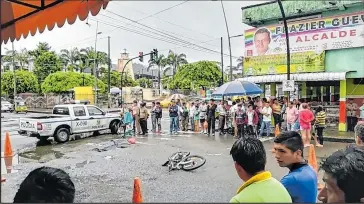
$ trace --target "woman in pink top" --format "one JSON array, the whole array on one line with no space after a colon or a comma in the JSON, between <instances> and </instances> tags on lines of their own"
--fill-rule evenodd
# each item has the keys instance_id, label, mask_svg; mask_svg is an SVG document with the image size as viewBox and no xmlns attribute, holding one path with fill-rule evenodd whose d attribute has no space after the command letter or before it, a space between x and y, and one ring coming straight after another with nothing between
<instances>
[{"instance_id":1,"label":"woman in pink top","mask_svg":"<svg viewBox=\"0 0 364 204\"><path fill-rule=\"evenodd\" d=\"M290 102L287 109L286 108L287 122L287 131L297 131L295 127L296 122L298 118L298 111L293 102Z\"/></svg>"},{"instance_id":2,"label":"woman in pink top","mask_svg":"<svg viewBox=\"0 0 364 204\"><path fill-rule=\"evenodd\" d=\"M303 103L302 105L302 109L303 110L299 111L299 123L300 125L302 138L304 146L306 147L310 146L310 141L311 137L310 132L311 134L311 122L315 119L314 116L314 115L311 110L308 109L308 105L307 103ZM317 141L315 138L316 146L319 146L319 144Z\"/></svg>"}]
</instances>

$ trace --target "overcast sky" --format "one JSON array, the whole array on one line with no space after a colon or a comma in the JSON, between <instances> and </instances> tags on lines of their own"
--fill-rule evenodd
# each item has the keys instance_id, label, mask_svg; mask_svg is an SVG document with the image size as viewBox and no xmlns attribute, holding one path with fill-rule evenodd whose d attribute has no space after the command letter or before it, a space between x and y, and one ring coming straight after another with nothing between
<instances>
[{"instance_id":1,"label":"overcast sky","mask_svg":"<svg viewBox=\"0 0 364 204\"><path fill-rule=\"evenodd\" d=\"M221 61L220 50L220 37L224 37L224 53L228 54L228 47L227 34L222 10L220 1L111 1L107 8L94 17L90 15L88 22L90 26L86 24L86 21L78 21L72 25L65 24L61 29L57 27L51 31L46 30L44 33L22 39L14 42L15 49L19 50L20 48L35 49L37 42L48 42L54 50L58 52L62 49L70 49L74 47L82 48L95 45L96 20L100 21L98 31L103 33L98 35L97 46L97 50L107 52L107 36L111 36L111 58L114 64L125 48L131 56L137 56L140 51L146 53L156 48L163 54L167 54L169 48L178 53L186 53L188 61L211 60ZM266 1L225 1L224 5L231 37L232 36L241 34L250 27L242 23L242 14L241 7L249 5L262 3ZM231 38L232 48L232 55L235 57L242 56L244 52L244 37ZM11 42L1 46L3 54L5 48L11 49ZM138 32L163 40L159 40L137 34L132 32ZM229 65L229 57L225 55L224 60L225 65ZM126 20L124 17L138 21L140 24ZM116 26L124 26L123 29L117 29ZM151 27L156 30L151 30L143 25ZM125 28L134 30L131 32L125 30ZM233 66L237 60L233 57ZM172 8L163 12L159 12L171 7ZM153 16L147 17L155 13L159 13Z\"/></svg>"}]
</instances>

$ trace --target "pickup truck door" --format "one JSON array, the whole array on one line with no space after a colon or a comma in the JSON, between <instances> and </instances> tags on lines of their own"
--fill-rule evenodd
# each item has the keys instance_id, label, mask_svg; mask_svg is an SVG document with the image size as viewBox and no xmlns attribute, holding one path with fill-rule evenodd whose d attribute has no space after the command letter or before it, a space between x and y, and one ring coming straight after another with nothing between
<instances>
[{"instance_id":1,"label":"pickup truck door","mask_svg":"<svg viewBox=\"0 0 364 204\"><path fill-rule=\"evenodd\" d=\"M89 118L91 125L91 130L93 131L97 130L108 129L109 127L108 120L104 115L102 110L95 106L87 106L86 105L89 116Z\"/></svg>"},{"instance_id":2,"label":"pickup truck door","mask_svg":"<svg viewBox=\"0 0 364 204\"><path fill-rule=\"evenodd\" d=\"M71 108L70 112L73 112L74 118L71 123L72 125L72 129L73 133L87 132L91 130L90 128L91 126L91 121L90 121L85 109L84 106L75 106Z\"/></svg>"}]
</instances>

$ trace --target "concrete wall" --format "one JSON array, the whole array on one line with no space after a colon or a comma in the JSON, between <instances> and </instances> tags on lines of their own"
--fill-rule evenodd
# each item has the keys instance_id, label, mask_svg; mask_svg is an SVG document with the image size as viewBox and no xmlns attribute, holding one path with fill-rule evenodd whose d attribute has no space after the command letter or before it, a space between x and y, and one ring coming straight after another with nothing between
<instances>
[{"instance_id":1,"label":"concrete wall","mask_svg":"<svg viewBox=\"0 0 364 204\"><path fill-rule=\"evenodd\" d=\"M357 48L353 48L334 50L330 50L326 51L325 62L325 71L328 72L337 72L350 71L354 71L356 72L351 72L347 74L347 78L364 78L364 47L359 47Z\"/></svg>"},{"instance_id":2,"label":"concrete wall","mask_svg":"<svg viewBox=\"0 0 364 204\"><path fill-rule=\"evenodd\" d=\"M160 98L157 92L158 92L158 89L141 88L143 89L142 94L136 90L139 90L131 87L124 87L123 90L123 98L126 104L127 103L132 103L134 99L135 100L153 101L158 99Z\"/></svg>"}]
</instances>

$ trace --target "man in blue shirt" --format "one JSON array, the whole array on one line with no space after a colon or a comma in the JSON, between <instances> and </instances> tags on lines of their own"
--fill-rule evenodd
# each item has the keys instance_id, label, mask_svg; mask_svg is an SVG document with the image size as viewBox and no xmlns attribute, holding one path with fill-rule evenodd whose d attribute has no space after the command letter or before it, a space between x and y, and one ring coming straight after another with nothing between
<instances>
[{"instance_id":1,"label":"man in blue shirt","mask_svg":"<svg viewBox=\"0 0 364 204\"><path fill-rule=\"evenodd\" d=\"M293 203L316 203L317 195L317 175L313 168L307 164L303 157L303 151L304 147L303 142L301 136L297 132L293 131L288 131L280 134L274 141L274 149L275 157L279 165L280 166L289 168L290 172L282 178L281 182L285 187L288 191L292 199Z\"/></svg>"}]
</instances>

